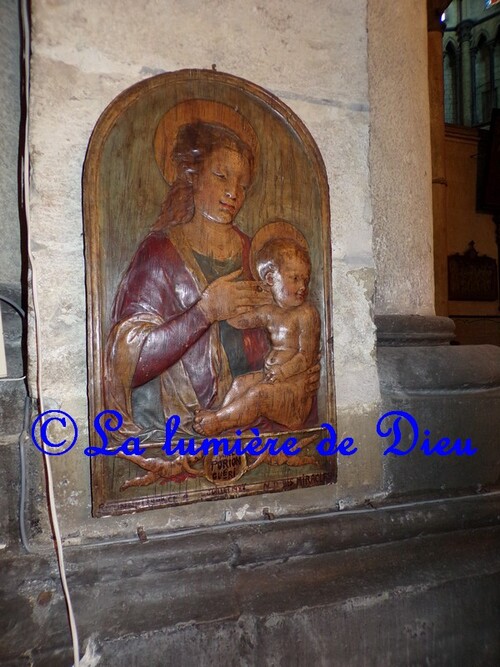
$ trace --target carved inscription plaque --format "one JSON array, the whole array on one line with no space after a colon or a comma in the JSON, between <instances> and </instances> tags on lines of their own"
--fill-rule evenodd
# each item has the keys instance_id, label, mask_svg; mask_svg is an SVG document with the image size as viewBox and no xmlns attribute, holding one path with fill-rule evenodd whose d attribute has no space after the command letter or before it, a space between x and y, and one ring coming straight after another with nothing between
<instances>
[{"instance_id":1,"label":"carved inscription plaque","mask_svg":"<svg viewBox=\"0 0 500 667\"><path fill-rule=\"evenodd\" d=\"M90 444L96 456L92 457L93 510L96 517L197 501L301 488L335 482L335 458L321 456L315 447L326 435L321 424L335 424L330 284L331 276L328 188L323 162L311 135L293 112L271 94L249 82L212 71L187 70L153 77L125 91L104 111L91 137L84 172L84 213L87 276L89 351Z\"/></svg>"}]
</instances>

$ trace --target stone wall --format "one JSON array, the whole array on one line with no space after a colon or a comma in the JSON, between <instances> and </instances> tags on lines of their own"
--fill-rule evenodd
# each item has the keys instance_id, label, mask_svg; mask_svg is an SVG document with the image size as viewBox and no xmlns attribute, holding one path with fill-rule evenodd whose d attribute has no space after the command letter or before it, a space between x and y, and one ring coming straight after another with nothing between
<instances>
[{"instance_id":1,"label":"stone wall","mask_svg":"<svg viewBox=\"0 0 500 667\"><path fill-rule=\"evenodd\" d=\"M0 89L3 93L0 110L0 295L20 306L22 302L21 275L22 271L21 232L18 204L18 149L21 114L20 103L20 32L18 4L15 0L8 0L0 4L0 59L2 63L0 70ZM2 494L3 498L0 514L0 529L2 543L9 543L12 537L17 540L17 505L19 493L18 439L23 426L23 409L26 393L25 381L0 379L0 455L4 464L4 469ZM5 302L0 302L7 366L8 378L21 378L24 372L22 345L23 322L15 308Z\"/></svg>"},{"instance_id":2,"label":"stone wall","mask_svg":"<svg viewBox=\"0 0 500 667\"><path fill-rule=\"evenodd\" d=\"M260 4L212 1L204 2L97 2L89 12L84 2L56 3L40 1L33 3L33 47L31 91L32 221L40 301L40 327L43 350L43 389L46 406L58 406L76 417L82 436L77 449L53 462L64 532L79 536L135 531L136 518L90 520L89 461L82 455L87 425L86 331L81 196L81 174L88 140L99 115L116 95L137 81L163 71L212 67L249 79L275 93L298 114L315 137L325 161L331 188L335 357L335 376L340 434L355 436L361 452L351 460L341 461L338 486L171 509L140 516L147 529L218 523L226 515L245 519L259 517L266 506L275 514L331 508L338 502L359 502L380 492L380 454L367 442L374 429L379 392L374 359L374 326L371 314L374 281L369 170L368 164L369 124L366 10L364 1L304 4L297 1ZM31 359L36 359L31 326Z\"/></svg>"},{"instance_id":3,"label":"stone wall","mask_svg":"<svg viewBox=\"0 0 500 667\"><path fill-rule=\"evenodd\" d=\"M87 12L77 0L69 3L35 2L33 6L33 40L30 149L32 158L31 218L39 298L44 408L61 408L75 417L81 431L78 446L53 462L63 533L75 541L118 534L134 535L138 524L151 531L257 519L266 507L275 517L357 505L395 490L383 456L384 442L377 438L375 428L382 406L391 407L393 381L384 371L402 363L375 357L374 309L382 338L386 324L398 339L392 318L433 315L432 224L426 18L422 9L410 3L391 8L376 3L367 10L363 2L318 3L306 10L298 1L286 8L278 1L265 6L211 1L195 12L190 3L105 3ZM81 202L81 175L88 139L101 112L116 95L138 80L160 72L192 67L209 68L213 66L251 80L276 93L300 116L313 135L324 158L329 179L332 219L335 378L339 436L352 435L359 449L355 457L340 457L338 483L333 486L180 507L121 518L91 519L89 461L83 454L87 433L86 315ZM427 392L432 392L432 381L440 383L446 404L456 392L456 383L444 381L447 365L442 353L432 351L420 357L418 373ZM436 402L428 428L454 432L452 410L443 424L441 407ZM450 341L451 333L433 338L426 319L414 337L421 344ZM34 366L36 358L32 320L30 329L31 391L36 394ZM412 396L415 380L410 372L407 386L400 376L398 393ZM470 486L470 475L447 477L449 487ZM413 320L398 325L403 333L399 345L412 335ZM492 458L491 443L485 445L484 470ZM33 489L41 488L36 470L31 480ZM431 486L440 489L439 474ZM425 475L417 476L427 489ZM47 539L46 523L40 539ZM404 483L395 486L404 493Z\"/></svg>"},{"instance_id":4,"label":"stone wall","mask_svg":"<svg viewBox=\"0 0 500 667\"><path fill-rule=\"evenodd\" d=\"M15 0L7 0L0 5L0 58L2 65L0 72L0 90L2 90L2 103L0 107L0 200L2 204L0 211L0 283L19 285L21 277L20 229L18 211L17 163L18 153L20 110L20 42L18 4Z\"/></svg>"},{"instance_id":5,"label":"stone wall","mask_svg":"<svg viewBox=\"0 0 500 667\"><path fill-rule=\"evenodd\" d=\"M39 298L43 407L62 408L76 417L81 432L77 448L53 462L56 495L81 646L92 643L98 655L86 664L222 664L307 664L379 665L424 664L499 664L498 601L498 434L500 430L500 349L490 346L452 348L453 324L433 315L430 145L427 76L425 5L408 0L395 4L349 0L303 2L278 0L257 4L226 0L108 0L32 1L33 39L30 149L32 162L32 241ZM155 74L185 68L209 68L213 65L270 89L294 110L309 128L323 155L329 177L332 216L335 371L339 434L353 436L360 451L353 457L340 459L336 486L192 505L117 518L91 518L89 463L84 455L87 422L86 316L81 201L82 168L91 131L105 106L127 86ZM0 655L8 667L70 664L67 618L45 509L44 480L38 453L28 444L28 490L25 512L31 555L17 552L18 470L14 425L0 493L2 524L12 539L0 562L6 584L0 612ZM382 458L383 445L374 428L383 408L409 410L436 436L472 437L478 456L434 459L417 452L407 457ZM29 335L30 387L35 396L35 329L31 310ZM138 541L137 526L142 526L148 542Z\"/></svg>"}]
</instances>

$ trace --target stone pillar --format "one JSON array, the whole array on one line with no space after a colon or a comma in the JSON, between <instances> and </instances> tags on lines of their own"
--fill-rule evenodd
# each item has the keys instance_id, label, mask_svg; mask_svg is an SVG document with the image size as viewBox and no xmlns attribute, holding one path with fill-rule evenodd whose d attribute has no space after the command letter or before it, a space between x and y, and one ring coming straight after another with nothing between
<instances>
[{"instance_id":1,"label":"stone pillar","mask_svg":"<svg viewBox=\"0 0 500 667\"><path fill-rule=\"evenodd\" d=\"M494 76L495 78L495 73L497 66L497 59L500 59L500 39L498 35L497 34L497 38L494 40L493 45L493 62Z\"/></svg>"},{"instance_id":2,"label":"stone pillar","mask_svg":"<svg viewBox=\"0 0 500 667\"><path fill-rule=\"evenodd\" d=\"M493 214L493 222L495 226L495 238L497 246L498 257L500 258L500 213ZM498 275L498 279L499 295L500 293L500 272Z\"/></svg>"},{"instance_id":3,"label":"stone pillar","mask_svg":"<svg viewBox=\"0 0 500 667\"><path fill-rule=\"evenodd\" d=\"M384 487L396 496L419 490L469 488L475 484L489 484L498 478L498 460L491 422L486 427L483 415L494 415L500 429L500 374L491 369L500 368L500 348L493 346L451 346L455 324L446 317L436 317L433 312L432 193L434 188L434 212L437 222L437 234L445 262L445 189L442 60L441 33L436 25L428 34L424 3L400 3L368 3L369 67L371 122L370 160L376 269L375 321L377 328L377 366L383 409L392 412L402 410L412 415L421 430L449 437L451 442L473 434L478 453L472 464L452 466L449 461L422 457L409 468L396 457L383 457ZM405 442L412 442L407 428L403 436ZM431 135L434 151L431 161ZM428 3L434 10L438 3Z\"/></svg>"},{"instance_id":4,"label":"stone pillar","mask_svg":"<svg viewBox=\"0 0 500 667\"><path fill-rule=\"evenodd\" d=\"M471 52L470 47L471 33L473 22L465 20L461 22L457 27L457 32L460 48L461 69L462 107L462 123L467 126L471 126L472 122L472 96L473 92L471 82Z\"/></svg>"},{"instance_id":5,"label":"stone pillar","mask_svg":"<svg viewBox=\"0 0 500 667\"><path fill-rule=\"evenodd\" d=\"M482 120L485 122L489 122L491 119L491 111L495 105L495 100L494 96L495 90L495 48L496 40L492 40L488 42L489 60L489 79L490 101L490 117Z\"/></svg>"},{"instance_id":6,"label":"stone pillar","mask_svg":"<svg viewBox=\"0 0 500 667\"><path fill-rule=\"evenodd\" d=\"M447 260L447 229L446 196L447 181L446 176L444 106L444 85L442 37L444 26L437 15L429 13L428 20L429 95L432 163L432 200L433 204L435 295L435 306L437 315L448 315Z\"/></svg>"},{"instance_id":7,"label":"stone pillar","mask_svg":"<svg viewBox=\"0 0 500 667\"><path fill-rule=\"evenodd\" d=\"M472 109L471 113L472 117L472 125L477 125L478 121L478 103L476 89L476 64L477 48L473 47L475 48L471 48L471 93Z\"/></svg>"},{"instance_id":8,"label":"stone pillar","mask_svg":"<svg viewBox=\"0 0 500 667\"><path fill-rule=\"evenodd\" d=\"M375 314L411 314L432 315L434 311L434 298L431 163L427 53L427 24L425 3L404 3L370 2L368 6L368 50L369 92L371 116L369 158L373 213L374 251L377 277L375 300Z\"/></svg>"}]
</instances>

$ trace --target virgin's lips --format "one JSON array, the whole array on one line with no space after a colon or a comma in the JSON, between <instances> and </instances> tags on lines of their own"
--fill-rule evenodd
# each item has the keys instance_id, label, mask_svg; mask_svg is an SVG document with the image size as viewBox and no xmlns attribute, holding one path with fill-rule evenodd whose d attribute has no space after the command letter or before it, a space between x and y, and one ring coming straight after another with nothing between
<instances>
[{"instance_id":1,"label":"virgin's lips","mask_svg":"<svg viewBox=\"0 0 500 667\"><path fill-rule=\"evenodd\" d=\"M223 208L228 210L234 213L236 209L235 205L222 201L219 202Z\"/></svg>"}]
</instances>

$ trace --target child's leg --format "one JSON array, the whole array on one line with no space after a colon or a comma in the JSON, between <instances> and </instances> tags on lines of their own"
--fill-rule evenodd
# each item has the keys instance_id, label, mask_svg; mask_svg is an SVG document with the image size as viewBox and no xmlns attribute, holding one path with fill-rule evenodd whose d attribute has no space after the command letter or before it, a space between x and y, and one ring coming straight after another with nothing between
<instances>
[{"instance_id":1,"label":"child's leg","mask_svg":"<svg viewBox=\"0 0 500 667\"><path fill-rule=\"evenodd\" d=\"M299 427L303 424L302 414L298 414L296 398L287 383L280 383L272 384L260 382L252 386L234 400L215 411L205 410L200 410L195 417L193 427L199 433L210 436L217 435L227 430L245 426L252 423L260 416L293 429ZM310 411L310 400L306 400L306 409Z\"/></svg>"},{"instance_id":2,"label":"child's leg","mask_svg":"<svg viewBox=\"0 0 500 667\"><path fill-rule=\"evenodd\" d=\"M226 400L221 408L217 410L201 410L197 412L193 422L193 429L204 435L211 436L218 435L224 431L231 429L248 425L255 421L260 416L259 407L259 394L258 389L260 385L251 387L232 401L226 404Z\"/></svg>"},{"instance_id":3,"label":"child's leg","mask_svg":"<svg viewBox=\"0 0 500 667\"><path fill-rule=\"evenodd\" d=\"M226 406L240 397L245 393L253 386L260 382L264 379L264 371L258 371L256 372L249 373L236 377L233 381L230 388L225 397L221 407L225 407Z\"/></svg>"},{"instance_id":4,"label":"child's leg","mask_svg":"<svg viewBox=\"0 0 500 667\"><path fill-rule=\"evenodd\" d=\"M279 382L271 384L267 383L262 383L258 385L259 396L257 400L259 405L258 414L276 423L281 424L287 428L293 430L301 428L311 410L312 400L299 394L297 386L293 385L291 381Z\"/></svg>"}]
</instances>

